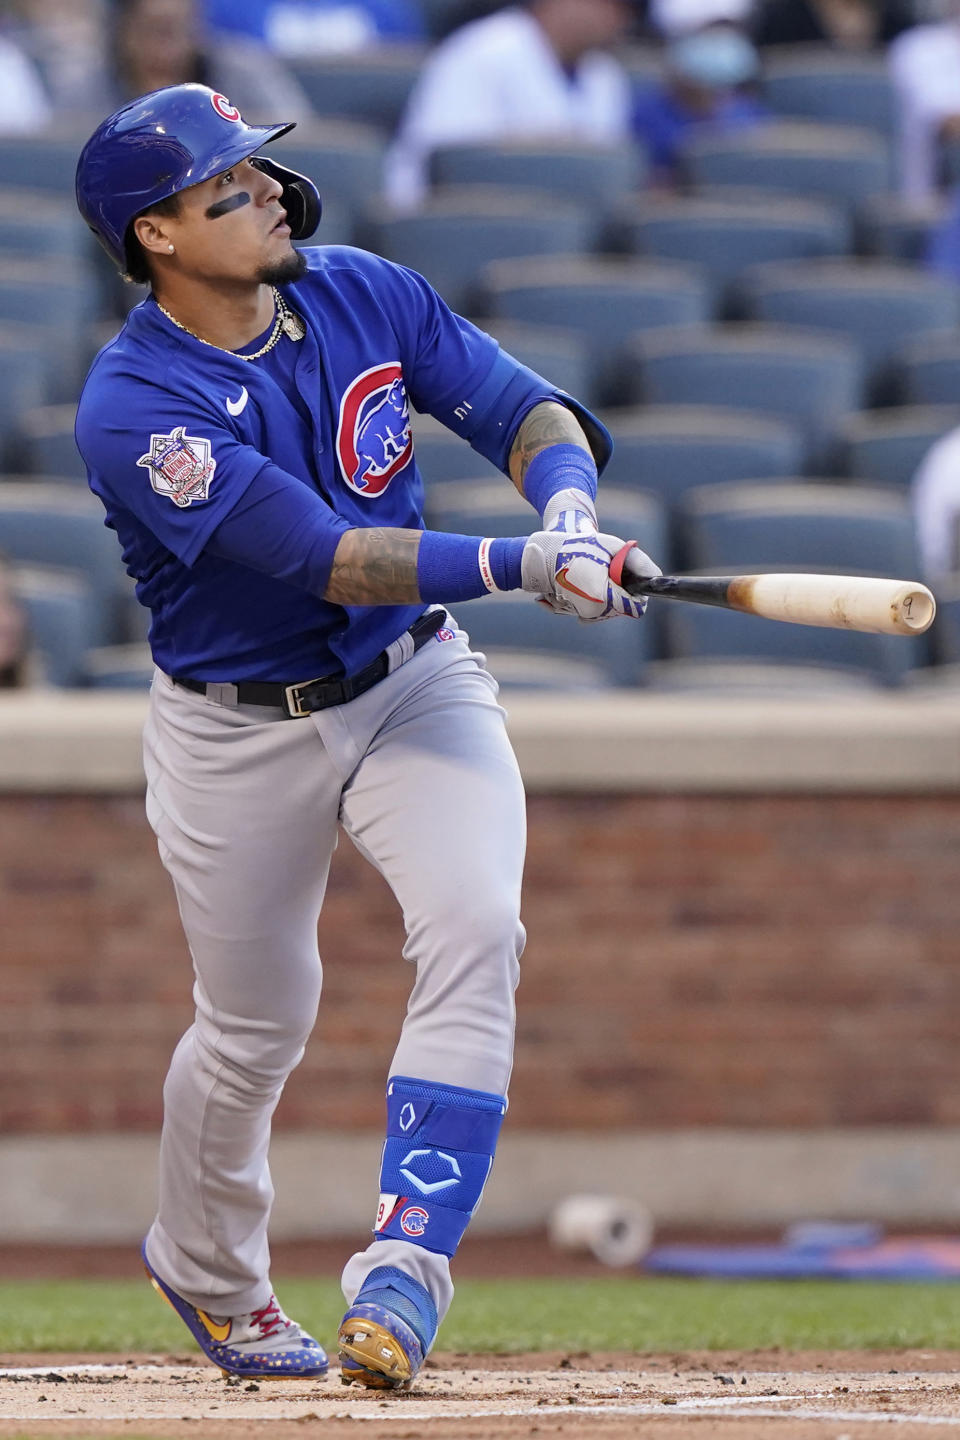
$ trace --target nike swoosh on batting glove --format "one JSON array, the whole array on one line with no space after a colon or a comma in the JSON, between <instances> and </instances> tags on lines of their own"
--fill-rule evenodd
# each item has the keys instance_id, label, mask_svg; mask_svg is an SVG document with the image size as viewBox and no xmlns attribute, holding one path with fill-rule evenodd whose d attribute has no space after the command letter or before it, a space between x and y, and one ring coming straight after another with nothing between
<instances>
[{"instance_id":1,"label":"nike swoosh on batting glove","mask_svg":"<svg viewBox=\"0 0 960 1440\"><path fill-rule=\"evenodd\" d=\"M638 618L644 614L646 599L633 597L611 578L610 565L626 549L630 549L640 561L645 572L652 576L661 573L655 563L632 543L608 534L569 535L559 531L542 531L531 535L526 542L521 559L522 588L541 596L556 612L576 614L582 620L594 621L624 615Z\"/></svg>"}]
</instances>

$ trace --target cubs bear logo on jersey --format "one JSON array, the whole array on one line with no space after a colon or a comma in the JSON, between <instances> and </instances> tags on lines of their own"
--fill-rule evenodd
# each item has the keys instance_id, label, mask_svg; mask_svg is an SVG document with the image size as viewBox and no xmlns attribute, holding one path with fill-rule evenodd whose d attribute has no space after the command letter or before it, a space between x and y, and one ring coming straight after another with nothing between
<instances>
[{"instance_id":1,"label":"cubs bear logo on jersey","mask_svg":"<svg viewBox=\"0 0 960 1440\"><path fill-rule=\"evenodd\" d=\"M151 434L150 447L137 461L137 465L148 470L152 488L159 494L168 496L178 507L183 508L208 498L212 479L217 463L213 456L210 442L207 438L186 436L185 426L178 426L169 434Z\"/></svg>"},{"instance_id":2,"label":"cubs bear logo on jersey","mask_svg":"<svg viewBox=\"0 0 960 1440\"><path fill-rule=\"evenodd\" d=\"M348 386L341 400L336 442L339 465L344 479L351 489L368 499L382 494L396 474L408 464L414 454L407 397L400 362L392 362L366 370Z\"/></svg>"}]
</instances>

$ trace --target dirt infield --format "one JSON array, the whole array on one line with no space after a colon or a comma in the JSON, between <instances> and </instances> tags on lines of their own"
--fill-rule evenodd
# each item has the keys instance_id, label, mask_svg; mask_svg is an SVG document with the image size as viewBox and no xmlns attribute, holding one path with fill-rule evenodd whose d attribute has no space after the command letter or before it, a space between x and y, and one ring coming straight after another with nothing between
<instances>
[{"instance_id":1,"label":"dirt infield","mask_svg":"<svg viewBox=\"0 0 960 1440\"><path fill-rule=\"evenodd\" d=\"M575 1435L590 1440L617 1440L656 1435L664 1440L700 1440L715 1435L725 1440L876 1440L887 1426L902 1440L939 1433L960 1435L960 1352L779 1353L645 1356L602 1354L491 1357L442 1354L432 1358L411 1393L389 1396L342 1386L334 1366L327 1382L248 1382L225 1379L207 1363L182 1356L106 1357L11 1357L0 1371L0 1436L129 1436L244 1440L289 1432L304 1440L342 1440L364 1422L363 1440L510 1440L517 1436Z\"/></svg>"}]
</instances>

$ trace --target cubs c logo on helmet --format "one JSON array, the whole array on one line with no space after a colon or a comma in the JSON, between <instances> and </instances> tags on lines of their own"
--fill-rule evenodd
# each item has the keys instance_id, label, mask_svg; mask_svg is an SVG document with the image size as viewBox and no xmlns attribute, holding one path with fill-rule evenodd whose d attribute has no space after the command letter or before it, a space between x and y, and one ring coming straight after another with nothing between
<instances>
[{"instance_id":1,"label":"cubs c logo on helmet","mask_svg":"<svg viewBox=\"0 0 960 1440\"><path fill-rule=\"evenodd\" d=\"M350 488L366 498L374 498L382 494L396 474L408 464L414 454L407 398L400 362L391 362L365 371L349 385L341 401L336 443L339 466L344 479Z\"/></svg>"},{"instance_id":2,"label":"cubs c logo on helmet","mask_svg":"<svg viewBox=\"0 0 960 1440\"><path fill-rule=\"evenodd\" d=\"M211 103L216 112L224 119L233 122L240 121L240 112L222 93L216 92L211 95Z\"/></svg>"}]
</instances>

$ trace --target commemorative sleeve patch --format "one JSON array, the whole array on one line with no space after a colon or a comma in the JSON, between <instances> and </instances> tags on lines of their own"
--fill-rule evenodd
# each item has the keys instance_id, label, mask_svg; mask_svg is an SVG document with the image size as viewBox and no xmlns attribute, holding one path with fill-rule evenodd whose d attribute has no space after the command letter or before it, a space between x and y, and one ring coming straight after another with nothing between
<instances>
[{"instance_id":1,"label":"commemorative sleeve patch","mask_svg":"<svg viewBox=\"0 0 960 1440\"><path fill-rule=\"evenodd\" d=\"M151 434L150 447L135 463L148 471L152 488L158 494L167 496L181 509L207 499L216 465L210 441L205 438L187 436L185 426L177 426L170 434Z\"/></svg>"}]
</instances>

